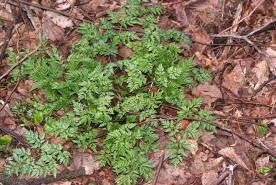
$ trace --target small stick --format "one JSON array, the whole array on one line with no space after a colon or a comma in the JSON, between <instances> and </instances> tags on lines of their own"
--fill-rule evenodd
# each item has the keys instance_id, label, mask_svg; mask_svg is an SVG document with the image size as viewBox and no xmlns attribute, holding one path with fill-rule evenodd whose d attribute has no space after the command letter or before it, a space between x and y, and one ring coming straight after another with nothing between
<instances>
[{"instance_id":1,"label":"small stick","mask_svg":"<svg viewBox=\"0 0 276 185\"><path fill-rule=\"evenodd\" d=\"M20 61L15 64L7 71L0 77L0 81L9 74L10 74L10 72L14 70L17 66L22 64L28 57L36 52L41 46L38 47L34 50L23 57Z\"/></svg>"},{"instance_id":2,"label":"small stick","mask_svg":"<svg viewBox=\"0 0 276 185\"><path fill-rule=\"evenodd\" d=\"M30 146L25 140L25 139L13 131L8 128L5 127L0 125L0 130L1 130L7 134L11 135L11 136L17 140L18 142L27 147L31 147ZM0 182L2 182L1 179Z\"/></svg>"},{"instance_id":3,"label":"small stick","mask_svg":"<svg viewBox=\"0 0 276 185\"><path fill-rule=\"evenodd\" d=\"M256 10L257 9L263 4L264 0L261 0L257 6L248 14L250 15L247 15L247 16L243 18L235 24L234 24L228 28L222 31L221 33L223 33L227 31L228 31L235 26L236 26L242 22L246 19L250 17Z\"/></svg>"},{"instance_id":4,"label":"small stick","mask_svg":"<svg viewBox=\"0 0 276 185\"><path fill-rule=\"evenodd\" d=\"M232 166L232 171L229 167L229 170L225 171L217 180L214 184L214 185L218 185L228 176L229 176L238 165L236 164Z\"/></svg>"},{"instance_id":5,"label":"small stick","mask_svg":"<svg viewBox=\"0 0 276 185\"><path fill-rule=\"evenodd\" d=\"M160 156L158 165L155 177L153 183L153 185L156 185L157 183L157 182L160 172L164 159L165 155L165 151L164 150L161 156Z\"/></svg>"},{"instance_id":6,"label":"small stick","mask_svg":"<svg viewBox=\"0 0 276 185\"><path fill-rule=\"evenodd\" d=\"M37 4L31 3L24 1L18 1L24 5L26 5L30 6L44 10L50 11L61 15L75 19L81 21L89 23L93 23L91 21L80 18L77 17L69 14L65 12L60 11L44 6ZM6 2L13 5L18 6L18 4L17 3L10 0L0 0L0 2Z\"/></svg>"},{"instance_id":7,"label":"small stick","mask_svg":"<svg viewBox=\"0 0 276 185\"><path fill-rule=\"evenodd\" d=\"M187 118L183 118L183 120L194 121L204 122L209 124L215 127L219 128L219 129L232 134L244 140L254 146L258 148L264 150L262 151L266 152L275 158L276 158L276 153L270 149L268 149L260 145L256 144L252 141L249 140L249 139L242 135L238 133L227 128L225 128L210 121L204 119L200 119L185 117ZM156 121L174 120L176 120L179 118L177 117L171 117L160 115L158 116L162 118L160 119L149 119L142 122L136 125L138 125L139 126L147 122Z\"/></svg>"},{"instance_id":8,"label":"small stick","mask_svg":"<svg viewBox=\"0 0 276 185\"><path fill-rule=\"evenodd\" d=\"M14 29L15 24L17 24L22 13L22 12L21 8L20 10L15 19L15 20L14 24L11 25L8 30L6 34L6 38L1 51L0 58L0 66L2 63L2 61L4 57L6 50L8 46L8 44L11 38L13 29ZM1 0L0 1L1 3Z\"/></svg>"},{"instance_id":9,"label":"small stick","mask_svg":"<svg viewBox=\"0 0 276 185\"><path fill-rule=\"evenodd\" d=\"M255 90L251 96L251 99L253 97L264 88L267 84L276 79L276 75L272 77L268 80L264 82L264 83L260 85L258 89Z\"/></svg>"},{"instance_id":10,"label":"small stick","mask_svg":"<svg viewBox=\"0 0 276 185\"><path fill-rule=\"evenodd\" d=\"M17 184L24 185L31 185L35 184L36 185L47 184L65 179L70 179L75 178L81 176L85 176L86 174L86 172L84 168L79 168L79 169L71 171L66 170L55 176L57 177L55 177L52 175L47 176L42 178L34 178L27 180L11 177L3 176L5 175L0 175L0 182L11 185L19 185Z\"/></svg>"}]
</instances>

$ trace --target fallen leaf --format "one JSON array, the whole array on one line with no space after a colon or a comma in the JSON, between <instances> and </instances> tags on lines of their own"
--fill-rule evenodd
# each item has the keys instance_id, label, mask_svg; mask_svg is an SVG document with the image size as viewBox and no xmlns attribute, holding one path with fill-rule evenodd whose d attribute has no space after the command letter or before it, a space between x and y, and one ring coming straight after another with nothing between
<instances>
[{"instance_id":1,"label":"fallen leaf","mask_svg":"<svg viewBox=\"0 0 276 185\"><path fill-rule=\"evenodd\" d=\"M14 17L13 17L12 13L9 12L5 9L0 9L0 20L4 21L13 22L14 21Z\"/></svg>"},{"instance_id":2,"label":"fallen leaf","mask_svg":"<svg viewBox=\"0 0 276 185\"><path fill-rule=\"evenodd\" d=\"M267 62L264 60L260 62L256 64L256 65L252 70L252 72L254 72L257 78L258 82L256 84L254 89L257 89L261 84L269 79L269 72Z\"/></svg>"},{"instance_id":3,"label":"fallen leaf","mask_svg":"<svg viewBox=\"0 0 276 185\"><path fill-rule=\"evenodd\" d=\"M234 68L230 73L224 73L223 77L224 77L223 81L222 86L232 91L235 95L239 96L239 91L244 84L244 83L246 80L245 75L242 69L240 64L237 64Z\"/></svg>"},{"instance_id":4,"label":"fallen leaf","mask_svg":"<svg viewBox=\"0 0 276 185\"><path fill-rule=\"evenodd\" d=\"M237 163L244 168L248 170L249 170L249 169L245 163L243 161L240 156L238 156L234 150L235 149L231 147L227 147L222 149L218 152L220 155L226 156L224 157L227 157L233 161Z\"/></svg>"},{"instance_id":5,"label":"fallen leaf","mask_svg":"<svg viewBox=\"0 0 276 185\"><path fill-rule=\"evenodd\" d=\"M215 85L211 85L208 81L203 84L199 84L199 85L193 88L192 93L194 95L198 97L203 97L204 99L203 98L204 103L210 104L215 101L219 98L222 98L222 94L219 88Z\"/></svg>"},{"instance_id":6,"label":"fallen leaf","mask_svg":"<svg viewBox=\"0 0 276 185\"><path fill-rule=\"evenodd\" d=\"M86 153L80 152L76 150L72 152L72 162L68 168L71 170L75 170L80 168L83 167L85 169L86 175L91 175L95 172L94 171L99 169L99 161L95 161L95 156L92 155L88 153Z\"/></svg>"},{"instance_id":7,"label":"fallen leaf","mask_svg":"<svg viewBox=\"0 0 276 185\"><path fill-rule=\"evenodd\" d=\"M186 140L190 145L192 150L191 151L191 152L194 156L198 150L198 144L197 139L188 139Z\"/></svg>"},{"instance_id":8,"label":"fallen leaf","mask_svg":"<svg viewBox=\"0 0 276 185\"><path fill-rule=\"evenodd\" d=\"M192 165L190 167L190 172L195 175L197 176L204 172L205 170L205 165L203 161L202 162L202 158L204 158L204 155L207 155L202 152L198 153L200 154L194 156L194 160L192 161Z\"/></svg>"},{"instance_id":9,"label":"fallen leaf","mask_svg":"<svg viewBox=\"0 0 276 185\"><path fill-rule=\"evenodd\" d=\"M75 1L77 0L57 0L56 2L57 6L56 9L59 10L64 10L68 9L77 2Z\"/></svg>"},{"instance_id":10,"label":"fallen leaf","mask_svg":"<svg viewBox=\"0 0 276 185\"><path fill-rule=\"evenodd\" d=\"M4 124L8 126L11 130L14 130L16 128L16 124L14 118L12 117L8 117L4 120Z\"/></svg>"},{"instance_id":11,"label":"fallen leaf","mask_svg":"<svg viewBox=\"0 0 276 185\"><path fill-rule=\"evenodd\" d=\"M181 27L183 27L187 25L188 25L189 21L188 23L188 19L187 17L185 7L186 9L185 2L181 3L177 3L173 5L174 10L175 8L175 13L177 21L179 22Z\"/></svg>"},{"instance_id":12,"label":"fallen leaf","mask_svg":"<svg viewBox=\"0 0 276 185\"><path fill-rule=\"evenodd\" d=\"M184 173L183 170L185 167L183 163L179 164L175 169L171 164L168 164L164 162L163 165L163 167L161 168L157 182L157 185L161 185L178 184L185 184L191 176L191 175L188 171ZM147 184L152 184L152 181L151 181Z\"/></svg>"},{"instance_id":13,"label":"fallen leaf","mask_svg":"<svg viewBox=\"0 0 276 185\"><path fill-rule=\"evenodd\" d=\"M60 27L55 24L54 23L52 20L45 16L42 19L42 30L43 32L46 36L46 38L52 41L55 41L62 40L65 34L65 33L64 29Z\"/></svg>"},{"instance_id":14,"label":"fallen leaf","mask_svg":"<svg viewBox=\"0 0 276 185\"><path fill-rule=\"evenodd\" d=\"M266 145L271 150L275 153L276 153L276 134L273 134L268 137L262 138L261 140L265 146Z\"/></svg>"},{"instance_id":15,"label":"fallen leaf","mask_svg":"<svg viewBox=\"0 0 276 185\"><path fill-rule=\"evenodd\" d=\"M220 63L217 58L210 55L206 56L201 53L197 51L196 50L195 55L197 58L200 64L203 68L207 68L212 72L214 73L222 69L220 68L223 68L223 64L222 62Z\"/></svg>"},{"instance_id":16,"label":"fallen leaf","mask_svg":"<svg viewBox=\"0 0 276 185\"><path fill-rule=\"evenodd\" d=\"M201 178L202 184L203 185L211 185L215 184L216 181L218 177L218 173L216 171L210 170L212 171L205 172L203 173Z\"/></svg>"},{"instance_id":17,"label":"fallen leaf","mask_svg":"<svg viewBox=\"0 0 276 185\"><path fill-rule=\"evenodd\" d=\"M64 29L69 27L73 27L73 21L67 17L64 16L53 12L47 11L43 13L43 16L45 16L49 19L55 24L60 27Z\"/></svg>"},{"instance_id":18,"label":"fallen leaf","mask_svg":"<svg viewBox=\"0 0 276 185\"><path fill-rule=\"evenodd\" d=\"M270 56L270 60L266 60L270 69L271 72L275 75L276 75L276 49L275 51L276 44L273 44L271 47L267 48L266 53Z\"/></svg>"},{"instance_id":19,"label":"fallen leaf","mask_svg":"<svg viewBox=\"0 0 276 185\"><path fill-rule=\"evenodd\" d=\"M127 47L128 46L124 46L120 48L118 52L119 56L123 57L124 58L128 58L132 55L133 51L132 49Z\"/></svg>"},{"instance_id":20,"label":"fallen leaf","mask_svg":"<svg viewBox=\"0 0 276 185\"><path fill-rule=\"evenodd\" d=\"M9 104L6 104L4 108L0 113L0 118L4 118L9 117L7 116L13 117L13 115L10 109ZM5 102L4 101L0 99L0 108L2 108L2 106L3 106Z\"/></svg>"},{"instance_id":21,"label":"fallen leaf","mask_svg":"<svg viewBox=\"0 0 276 185\"><path fill-rule=\"evenodd\" d=\"M206 44L210 44L212 41L209 36L208 36L206 32L202 31L202 29L198 29L193 33L193 37L192 38L195 42L193 45L193 48L196 48L196 51L202 53L203 53L205 49L207 46ZM200 44L200 43L205 43L205 46L204 44ZM197 42L201 42L199 43L195 43Z\"/></svg>"},{"instance_id":22,"label":"fallen leaf","mask_svg":"<svg viewBox=\"0 0 276 185\"><path fill-rule=\"evenodd\" d=\"M206 163L205 168L207 170L212 170L210 169L216 170L221 168L218 168L221 164L223 161L224 160L223 157L218 157L220 158L212 159L208 162Z\"/></svg>"},{"instance_id":23,"label":"fallen leaf","mask_svg":"<svg viewBox=\"0 0 276 185\"><path fill-rule=\"evenodd\" d=\"M256 163L256 168L258 169L262 166L268 166L269 162L269 156L265 156L267 157L261 157L256 160L255 165Z\"/></svg>"}]
</instances>

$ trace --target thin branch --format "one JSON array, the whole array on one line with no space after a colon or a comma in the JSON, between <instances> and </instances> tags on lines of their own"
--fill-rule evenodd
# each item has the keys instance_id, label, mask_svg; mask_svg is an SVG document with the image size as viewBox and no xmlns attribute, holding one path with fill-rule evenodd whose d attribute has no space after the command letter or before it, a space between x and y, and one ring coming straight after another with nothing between
<instances>
[{"instance_id":1,"label":"thin branch","mask_svg":"<svg viewBox=\"0 0 276 185\"><path fill-rule=\"evenodd\" d=\"M276 75L275 75L268 80L264 82L264 83L260 85L258 89L255 90L251 96L251 99L253 97L259 92L268 84L272 81L276 79Z\"/></svg>"},{"instance_id":2,"label":"thin branch","mask_svg":"<svg viewBox=\"0 0 276 185\"><path fill-rule=\"evenodd\" d=\"M225 32L228 31L235 26L236 26L242 22L246 19L250 17L263 3L265 0L260 0L259 4L248 14L250 15L247 15L247 16L243 18L235 24L234 24L228 28L222 31L223 34Z\"/></svg>"},{"instance_id":3,"label":"thin branch","mask_svg":"<svg viewBox=\"0 0 276 185\"><path fill-rule=\"evenodd\" d=\"M1 130L7 134L10 135L18 141L18 142L27 147L31 147L30 146L25 140L25 139L13 131L8 128L5 127L0 125L0 130ZM1 179L0 181L1 183Z\"/></svg>"},{"instance_id":4,"label":"thin branch","mask_svg":"<svg viewBox=\"0 0 276 185\"><path fill-rule=\"evenodd\" d=\"M7 46L8 48L8 44L11 38L13 29L14 29L14 27L17 23L18 22L20 17L22 13L22 9L20 9L19 13L17 15L13 24L9 27L7 32L6 34L6 38L1 51L0 58L0 66L2 63L2 61L6 52ZM0 1L1 3L1 0Z\"/></svg>"},{"instance_id":5,"label":"thin branch","mask_svg":"<svg viewBox=\"0 0 276 185\"><path fill-rule=\"evenodd\" d=\"M72 15L65 12L60 11L53 9L49 7L44 6L37 4L32 3L24 1L18 1L24 5L26 5L30 6L44 10L50 11L61 15L75 19L81 21L85 22L92 23L91 21L80 18L77 17ZM15 2L11 0L0 0L0 2L6 2L12 5L17 6L19 5Z\"/></svg>"},{"instance_id":6,"label":"thin branch","mask_svg":"<svg viewBox=\"0 0 276 185\"><path fill-rule=\"evenodd\" d=\"M4 109L6 105L9 101L11 97L17 88L20 82L20 71L19 74L17 82L15 86L12 90L10 94L7 99L6 99L4 103L0 109L0 112Z\"/></svg>"},{"instance_id":7,"label":"thin branch","mask_svg":"<svg viewBox=\"0 0 276 185\"><path fill-rule=\"evenodd\" d=\"M219 128L219 129L232 134L244 140L254 146L258 148L264 150L262 151L266 152L275 158L276 158L276 153L270 149L268 149L260 145L255 143L244 136L236 132L222 126L216 124L210 121L204 119L200 119L185 117L187 118L183 118L183 120L194 121L204 122L209 124L215 127ZM149 119L142 122L137 125L141 125L147 122L156 121L174 120L176 120L179 118L177 117L171 117L160 115L158 116L162 119Z\"/></svg>"},{"instance_id":8,"label":"thin branch","mask_svg":"<svg viewBox=\"0 0 276 185\"><path fill-rule=\"evenodd\" d=\"M163 152L159 159L159 162L156 173L153 183L153 185L156 185L157 183L157 182L160 172L165 156L165 151L163 151Z\"/></svg>"},{"instance_id":9,"label":"thin branch","mask_svg":"<svg viewBox=\"0 0 276 185\"><path fill-rule=\"evenodd\" d=\"M27 180L11 177L3 176L5 175L0 175L0 182L10 185L19 185L17 184L24 185L31 185L35 184L36 185L47 184L65 179L70 179L75 178L81 176L85 176L86 174L85 169L83 168L79 168L79 169L71 171L66 170L66 171L61 172L61 173L56 175L56 177L52 176L47 176L43 178L35 178Z\"/></svg>"},{"instance_id":10,"label":"thin branch","mask_svg":"<svg viewBox=\"0 0 276 185\"><path fill-rule=\"evenodd\" d=\"M37 51L38 51L38 49L42 46L40 46L38 47L31 52L24 56L20 61L15 64L7 71L0 77L0 81L5 77L10 74L10 72L14 70L17 66L22 64L29 56L33 54Z\"/></svg>"},{"instance_id":11,"label":"thin branch","mask_svg":"<svg viewBox=\"0 0 276 185\"><path fill-rule=\"evenodd\" d=\"M232 173L230 172L232 171L228 170L224 172L217 180L214 184L214 185L218 185L222 183L224 179L230 175ZM234 165L232 170L233 170L239 165Z\"/></svg>"},{"instance_id":12,"label":"thin branch","mask_svg":"<svg viewBox=\"0 0 276 185\"><path fill-rule=\"evenodd\" d=\"M228 37L231 38L240 39L246 41L248 43L256 50L267 59L268 65L270 66L270 70L271 69L273 74L276 75L276 69L273 68L271 57L256 46L248 37L252 35L252 32L256 33L257 32L253 31L251 32L246 35L241 36L236 34L210 34L209 36L213 37L222 38ZM264 27L265 26L261 27L264 28ZM260 30L259 28L258 30ZM275 20L276 22L276 19Z\"/></svg>"}]
</instances>

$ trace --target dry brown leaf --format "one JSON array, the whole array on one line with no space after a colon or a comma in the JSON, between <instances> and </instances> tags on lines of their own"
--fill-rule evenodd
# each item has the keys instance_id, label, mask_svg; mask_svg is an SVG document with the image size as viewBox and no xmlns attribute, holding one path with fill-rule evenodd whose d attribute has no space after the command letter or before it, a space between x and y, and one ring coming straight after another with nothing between
<instances>
[{"instance_id":1,"label":"dry brown leaf","mask_svg":"<svg viewBox=\"0 0 276 185\"><path fill-rule=\"evenodd\" d=\"M206 82L203 84L201 84L193 88L192 93L194 95L198 97L203 97L204 99L203 98L204 103L210 104L215 101L219 98L222 98L222 94L219 88L215 85L211 85L210 82Z\"/></svg>"},{"instance_id":2,"label":"dry brown leaf","mask_svg":"<svg viewBox=\"0 0 276 185\"><path fill-rule=\"evenodd\" d=\"M196 139L186 139L186 140L189 144L190 145L192 150L191 151L191 152L194 156L198 150L198 140Z\"/></svg>"},{"instance_id":3,"label":"dry brown leaf","mask_svg":"<svg viewBox=\"0 0 276 185\"><path fill-rule=\"evenodd\" d=\"M213 0L205 0L203 1L198 1L198 3L196 3L192 4L192 9L191 14L198 19L199 19L204 23L210 23L216 18L218 13L221 15L220 10L221 12L221 5L223 4L219 2L221 1Z\"/></svg>"},{"instance_id":4,"label":"dry brown leaf","mask_svg":"<svg viewBox=\"0 0 276 185\"><path fill-rule=\"evenodd\" d=\"M269 72L267 62L264 60L258 63L257 64L252 70L255 74L257 78L258 81L257 84L256 84L254 89L256 89L264 82L269 79Z\"/></svg>"},{"instance_id":5,"label":"dry brown leaf","mask_svg":"<svg viewBox=\"0 0 276 185\"><path fill-rule=\"evenodd\" d=\"M205 165L203 161L205 157L203 156L207 155L202 152L198 153L200 154L194 156L194 161L193 159L192 164L190 168L190 172L195 175L197 176L204 172L205 170Z\"/></svg>"},{"instance_id":6,"label":"dry brown leaf","mask_svg":"<svg viewBox=\"0 0 276 185\"><path fill-rule=\"evenodd\" d=\"M227 157L241 166L246 169L249 170L249 169L246 164L245 164L240 156L236 154L235 150L233 150L235 149L231 147L227 147L222 149L218 152L220 155L226 156L224 157Z\"/></svg>"},{"instance_id":7,"label":"dry brown leaf","mask_svg":"<svg viewBox=\"0 0 276 185\"><path fill-rule=\"evenodd\" d=\"M273 44L272 47L267 48L266 52L270 57L271 60L269 62L267 59L267 62L271 72L275 75L276 75L276 51L275 47L276 49L276 44Z\"/></svg>"},{"instance_id":8,"label":"dry brown leaf","mask_svg":"<svg viewBox=\"0 0 276 185\"><path fill-rule=\"evenodd\" d=\"M207 144L210 143L211 140L217 138L214 136L214 132L204 131L203 130L203 135L199 138L201 139L203 143Z\"/></svg>"},{"instance_id":9,"label":"dry brown leaf","mask_svg":"<svg viewBox=\"0 0 276 185\"><path fill-rule=\"evenodd\" d=\"M43 32L46 36L46 38L52 41L55 41L62 40L65 34L65 33L64 29L54 24L53 21L45 16L42 19L42 30Z\"/></svg>"},{"instance_id":10,"label":"dry brown leaf","mask_svg":"<svg viewBox=\"0 0 276 185\"><path fill-rule=\"evenodd\" d=\"M203 185L211 185L215 184L216 181L218 177L218 173L216 171L212 170L211 171L205 172L203 173L201 178L202 184Z\"/></svg>"},{"instance_id":11,"label":"dry brown leaf","mask_svg":"<svg viewBox=\"0 0 276 185\"><path fill-rule=\"evenodd\" d=\"M122 46L119 50L118 52L119 56L123 57L124 58L128 58L132 55L133 51L132 49L127 47L128 46Z\"/></svg>"},{"instance_id":12,"label":"dry brown leaf","mask_svg":"<svg viewBox=\"0 0 276 185\"><path fill-rule=\"evenodd\" d=\"M268 166L269 162L269 156L265 156L267 157L261 157L256 160L255 165L256 163L256 168L258 169L262 166Z\"/></svg>"},{"instance_id":13,"label":"dry brown leaf","mask_svg":"<svg viewBox=\"0 0 276 185\"><path fill-rule=\"evenodd\" d=\"M17 126L14 119L11 117L9 117L5 119L4 122L4 123L9 129L14 130L16 127Z\"/></svg>"},{"instance_id":14,"label":"dry brown leaf","mask_svg":"<svg viewBox=\"0 0 276 185\"><path fill-rule=\"evenodd\" d=\"M67 17L64 16L53 12L47 11L43 13L43 16L45 16L49 19L56 25L64 29L67 28L69 28L73 26L73 21Z\"/></svg>"},{"instance_id":15,"label":"dry brown leaf","mask_svg":"<svg viewBox=\"0 0 276 185\"><path fill-rule=\"evenodd\" d=\"M232 91L235 95L239 95L238 91L239 91L242 86L243 86L245 81L246 81L245 75L242 69L240 64L237 64L234 68L230 73L226 73L222 76L224 77L223 81L222 86Z\"/></svg>"},{"instance_id":16,"label":"dry brown leaf","mask_svg":"<svg viewBox=\"0 0 276 185\"><path fill-rule=\"evenodd\" d=\"M269 137L263 138L261 139L264 141L262 141L264 145L265 145L269 148L275 153L276 153L276 134L271 135Z\"/></svg>"},{"instance_id":17,"label":"dry brown leaf","mask_svg":"<svg viewBox=\"0 0 276 185\"><path fill-rule=\"evenodd\" d=\"M209 36L208 36L206 32L202 31L202 29L197 29L197 30L193 32L193 35L192 40L193 40L197 42L208 44L210 44L212 41ZM207 45L196 43L194 43L193 46L197 52L203 53L205 49L207 46Z\"/></svg>"},{"instance_id":18,"label":"dry brown leaf","mask_svg":"<svg viewBox=\"0 0 276 185\"><path fill-rule=\"evenodd\" d=\"M205 165L206 170L212 170L210 169L217 170L221 168L218 168L221 164L223 161L224 160L223 157L218 157L220 158L212 159L208 162L206 163L206 167Z\"/></svg>"},{"instance_id":19,"label":"dry brown leaf","mask_svg":"<svg viewBox=\"0 0 276 185\"><path fill-rule=\"evenodd\" d=\"M12 13L11 13L4 9L0 9L0 20L4 21L13 22L14 21L14 17L13 17Z\"/></svg>"},{"instance_id":20,"label":"dry brown leaf","mask_svg":"<svg viewBox=\"0 0 276 185\"><path fill-rule=\"evenodd\" d=\"M174 10L175 8L175 13L177 21L179 22L181 27L187 26L189 24L188 19L187 17L185 7L186 9L185 2L182 3L177 3L173 5Z\"/></svg>"},{"instance_id":21,"label":"dry brown leaf","mask_svg":"<svg viewBox=\"0 0 276 185\"><path fill-rule=\"evenodd\" d=\"M160 171L157 183L157 185L161 185L178 184L183 184L187 183L188 179L191 178L191 174L189 172L185 172L184 174L183 169L185 168L184 163L179 164L178 167L174 168L171 164L167 164L165 161L163 164L163 166ZM152 184L152 182L150 182L146 184Z\"/></svg>"},{"instance_id":22,"label":"dry brown leaf","mask_svg":"<svg viewBox=\"0 0 276 185\"><path fill-rule=\"evenodd\" d=\"M119 5L116 1L102 0L90 0L88 4L81 6L80 7L84 10L88 12L92 12L90 11L97 12L101 12L105 10L109 10L112 11L121 7L125 5L126 3L126 1L120 1L120 3Z\"/></svg>"},{"instance_id":23,"label":"dry brown leaf","mask_svg":"<svg viewBox=\"0 0 276 185\"><path fill-rule=\"evenodd\" d=\"M221 67L222 69L221 64L224 64L222 63L220 64L217 58L215 57L209 56L207 57L201 53L197 51L196 50L195 55L200 62L201 66L204 68L208 68L211 72L215 72L221 69Z\"/></svg>"},{"instance_id":24,"label":"dry brown leaf","mask_svg":"<svg viewBox=\"0 0 276 185\"><path fill-rule=\"evenodd\" d=\"M6 104L4 108L0 113L0 118L5 118L9 116L13 117L13 115L10 109L9 104ZM5 102L4 101L0 99L0 109L4 104Z\"/></svg>"},{"instance_id":25,"label":"dry brown leaf","mask_svg":"<svg viewBox=\"0 0 276 185\"><path fill-rule=\"evenodd\" d=\"M80 152L76 150L72 152L72 162L68 168L71 170L75 170L81 168L81 167L85 169L86 176L87 175L91 175L95 172L94 171L99 169L99 161L95 161L95 157L92 155L88 153Z\"/></svg>"},{"instance_id":26,"label":"dry brown leaf","mask_svg":"<svg viewBox=\"0 0 276 185\"><path fill-rule=\"evenodd\" d=\"M68 9L77 2L75 1L77 0L57 0L56 2L57 6L56 9L59 10L64 10Z\"/></svg>"}]
</instances>

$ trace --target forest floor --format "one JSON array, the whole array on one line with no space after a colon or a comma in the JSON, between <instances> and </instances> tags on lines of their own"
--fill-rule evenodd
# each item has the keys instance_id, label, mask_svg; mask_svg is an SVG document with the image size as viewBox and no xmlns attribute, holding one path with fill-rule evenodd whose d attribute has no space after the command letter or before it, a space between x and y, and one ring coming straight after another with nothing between
<instances>
[{"instance_id":1,"label":"forest floor","mask_svg":"<svg viewBox=\"0 0 276 185\"><path fill-rule=\"evenodd\" d=\"M175 169L167 158L170 150L166 149L152 154L151 159L156 165L161 164L160 168L154 168L155 173L151 181L146 182L138 178L137 184L192 185L209 185L213 184L242 185L271 185L276 183L275 159L276 151L276 29L276 1L272 0L185 0L153 0L141 6L159 3L167 10L157 18L159 27L164 30L174 28L186 34L192 40L192 45L183 44L184 52L182 53L184 57L194 56L193 66L207 69L212 73L212 77L203 84L198 83L190 90L186 91L187 99L203 97L203 108L214 113L218 127L217 132L204 131L200 138L191 140L192 151ZM0 0L0 49L3 50L10 26L14 25L7 48L22 57L24 49L35 50L38 46L41 40L39 29L44 33L49 44L55 45L63 60L67 58L73 43L81 39L81 35L76 31L79 24L84 21L92 23L98 22L99 18L106 17L106 10L115 11L122 7L126 4L126 0L117 0L113 1L105 0L62 0L52 1L48 0L39 2L28 0L29 4L23 6L22 14L18 16L19 8L13 4L22 0L15 1L9 0L5 3ZM0 164L0 173L4 173L7 159L11 154L13 149L22 144L16 139L19 135L24 140L23 123L19 116L15 115L12 110L16 103L33 98L33 94L37 93L38 97L43 97L43 91L30 91L35 83L31 80L11 81L10 77L4 74L11 68L9 59L5 53L0 69L1 82L0 91L0 107L5 106L0 112L0 136L11 134L13 140L6 153L1 153ZM94 169L92 174L67 180L62 179L56 182L49 183L52 185L95 184L101 184L105 185L114 184L117 176L113 171L112 166ZM84 165L96 168L92 156L96 153L89 149L82 153L80 149L71 149L73 165L69 166L68 170L75 170ZM175 116L176 108L172 106L164 105L159 110L159 114ZM129 55L129 50L119 47L119 56L124 57ZM43 133L43 125L37 125L33 130ZM167 142L165 137L159 137L160 146ZM27 14L27 5L33 13L32 18ZM32 21L39 26L38 30L33 28ZM190 121L184 120L180 123L188 125ZM13 131L17 136L13 135L3 128ZM236 164L232 174L229 170ZM59 110L58 115L65 114ZM62 167L58 173L66 169ZM41 98L41 103L47 99ZM234 183L229 182L231 177ZM157 182L153 180L158 176ZM36 7L32 4L40 5Z\"/></svg>"}]
</instances>

